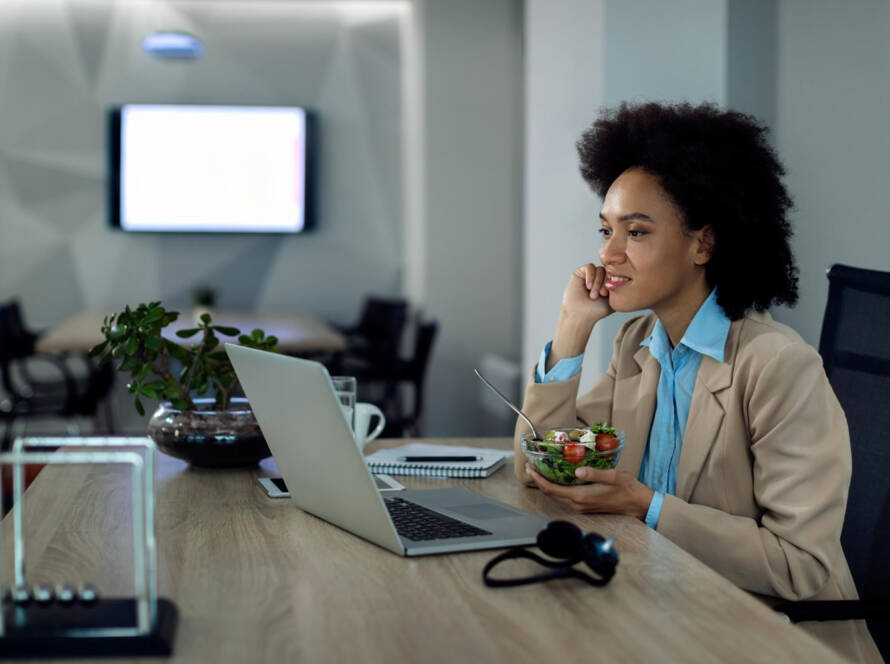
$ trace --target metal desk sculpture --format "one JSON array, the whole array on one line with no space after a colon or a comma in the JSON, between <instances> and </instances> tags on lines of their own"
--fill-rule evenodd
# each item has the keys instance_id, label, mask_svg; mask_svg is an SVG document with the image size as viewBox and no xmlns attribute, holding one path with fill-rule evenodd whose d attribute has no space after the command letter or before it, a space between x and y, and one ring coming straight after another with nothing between
<instances>
[{"instance_id":1,"label":"metal desk sculpture","mask_svg":"<svg viewBox=\"0 0 890 664\"><path fill-rule=\"evenodd\" d=\"M170 656L178 617L176 607L171 601L157 597L157 567L154 523L155 445L149 438L93 437L32 437L17 439L11 452L0 454L0 467L11 466L13 481L13 505L0 537L8 536L8 520L12 518L13 538L13 567L11 584L4 576L0 619L0 658L127 656ZM88 581L75 586L64 583L29 585L26 578L25 545L23 521L25 513L24 470L26 464L122 464L130 466L132 479L134 596L106 598ZM0 570L8 577L8 563L0 558ZM0 538L0 557L9 550Z\"/></svg>"}]
</instances>

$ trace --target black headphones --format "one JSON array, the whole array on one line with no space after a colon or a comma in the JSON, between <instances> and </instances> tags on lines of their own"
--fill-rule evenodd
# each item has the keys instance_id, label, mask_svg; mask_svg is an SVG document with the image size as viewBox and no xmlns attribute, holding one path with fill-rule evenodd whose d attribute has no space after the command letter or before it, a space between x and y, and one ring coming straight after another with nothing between
<instances>
[{"instance_id":1,"label":"black headphones","mask_svg":"<svg viewBox=\"0 0 890 664\"><path fill-rule=\"evenodd\" d=\"M505 587L523 585L554 579L572 577L581 579L595 586L605 586L614 575L618 562L618 554L608 541L597 533L584 533L574 524L564 521L551 521L537 536L537 545L542 551L556 560L545 559L523 548L514 548L500 554L487 563L483 570L483 580L486 585L492 587ZM505 560L525 557L555 571L533 576L513 579L494 579L489 576L492 569ZM575 569L572 566L581 561L585 562L597 577Z\"/></svg>"}]
</instances>

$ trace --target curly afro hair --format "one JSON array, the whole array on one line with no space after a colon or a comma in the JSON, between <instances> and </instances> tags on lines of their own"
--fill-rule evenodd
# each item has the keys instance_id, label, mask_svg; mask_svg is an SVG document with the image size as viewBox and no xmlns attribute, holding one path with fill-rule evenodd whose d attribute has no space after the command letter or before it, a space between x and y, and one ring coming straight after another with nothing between
<instances>
[{"instance_id":1,"label":"curly afro hair","mask_svg":"<svg viewBox=\"0 0 890 664\"><path fill-rule=\"evenodd\" d=\"M582 176L602 198L616 178L626 170L636 166L656 176L682 214L687 229L696 231L709 224L714 230L714 249L705 271L709 286L717 288L717 300L732 321L741 318L749 308L764 312L772 303L794 305L797 301L797 271L789 243L792 232L785 215L793 204L780 178L786 173L766 140L766 129L752 116L720 109L712 104L699 105L646 103L605 110L577 143Z\"/></svg>"}]
</instances>

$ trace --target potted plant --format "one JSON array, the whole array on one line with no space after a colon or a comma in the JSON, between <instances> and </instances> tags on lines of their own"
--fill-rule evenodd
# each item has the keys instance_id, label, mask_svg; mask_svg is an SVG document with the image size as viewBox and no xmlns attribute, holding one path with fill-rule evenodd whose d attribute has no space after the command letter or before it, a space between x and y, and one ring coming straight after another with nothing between
<instances>
[{"instance_id":1,"label":"potted plant","mask_svg":"<svg viewBox=\"0 0 890 664\"><path fill-rule=\"evenodd\" d=\"M220 345L220 336L237 337L241 345L273 352L278 340L259 329L243 335L237 328L214 324L210 314L203 313L195 327L176 331L175 336L191 342L179 343L161 331L178 319L178 312L164 310L160 302L151 302L132 309L128 306L122 311L105 318L101 330L105 339L91 350L91 355L100 357L100 363L117 362L118 370L129 373L128 392L134 395L134 406L141 416L145 414L142 398L160 401L160 405L148 422L148 433L162 451L197 465L212 466L235 466L255 463L270 454L246 398L231 397L237 381L234 370L225 351Z\"/></svg>"}]
</instances>

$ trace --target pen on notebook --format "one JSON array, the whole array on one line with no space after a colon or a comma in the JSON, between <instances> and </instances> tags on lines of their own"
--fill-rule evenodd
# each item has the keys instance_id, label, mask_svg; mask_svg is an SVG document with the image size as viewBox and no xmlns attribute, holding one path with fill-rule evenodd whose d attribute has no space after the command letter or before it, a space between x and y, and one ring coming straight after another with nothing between
<instances>
[{"instance_id":1,"label":"pen on notebook","mask_svg":"<svg viewBox=\"0 0 890 664\"><path fill-rule=\"evenodd\" d=\"M469 462L481 460L481 457L475 456L406 456L398 458L398 460L406 462Z\"/></svg>"}]
</instances>

